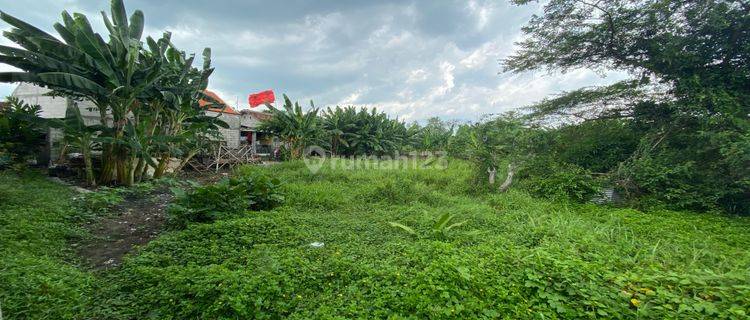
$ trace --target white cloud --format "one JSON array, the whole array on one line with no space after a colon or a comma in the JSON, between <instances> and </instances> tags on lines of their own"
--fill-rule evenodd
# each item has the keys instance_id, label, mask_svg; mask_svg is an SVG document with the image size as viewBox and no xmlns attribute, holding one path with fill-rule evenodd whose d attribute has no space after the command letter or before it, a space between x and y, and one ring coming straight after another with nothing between
<instances>
[{"instance_id":1,"label":"white cloud","mask_svg":"<svg viewBox=\"0 0 750 320\"><path fill-rule=\"evenodd\" d=\"M392 3L364 1L358 4L336 2L332 5L313 3L284 10L282 18L268 17L264 10L273 3L256 6L246 2L192 3L169 9L146 1L138 5L146 14L146 34L159 38L165 29L173 32L172 38L179 49L199 54L204 47L212 47L214 71L210 87L229 103L245 107L247 94L271 88L280 96L283 92L307 106L310 98L319 106L354 104L375 107L403 120L423 120L434 115L450 119L478 119L482 114L502 112L527 105L552 94L585 86L610 83L625 77L622 73L613 73L603 79L591 71L575 70L565 74L502 74L498 59L505 57L515 49L513 43L521 39L520 27L540 7L535 4L520 6L482 0L472 0L467 3L428 2ZM60 18L38 9L45 0L38 0L25 12L20 4L6 10L17 16L33 18L33 25L50 26ZM90 11L107 10L106 4L81 3L71 4L51 1L47 4L57 13L64 7L81 7ZM88 14L95 28L104 32L98 14ZM11 85L0 84L0 92L10 92ZM7 70L8 66L0 64L0 70Z\"/></svg>"},{"instance_id":2,"label":"white cloud","mask_svg":"<svg viewBox=\"0 0 750 320\"><path fill-rule=\"evenodd\" d=\"M423 81L427 79L428 74L425 70L421 69L415 69L410 72L406 81L407 84L409 84Z\"/></svg>"},{"instance_id":3,"label":"white cloud","mask_svg":"<svg viewBox=\"0 0 750 320\"><path fill-rule=\"evenodd\" d=\"M364 89L360 89L353 92L348 96L343 99L336 104L338 105L351 105L357 103L357 102L359 98L365 90Z\"/></svg>"},{"instance_id":4,"label":"white cloud","mask_svg":"<svg viewBox=\"0 0 750 320\"><path fill-rule=\"evenodd\" d=\"M473 0L468 2L467 6L470 11L477 20L476 24L476 28L481 31L486 27L489 22L491 18L492 11L492 7L489 5L485 5L481 4Z\"/></svg>"},{"instance_id":5,"label":"white cloud","mask_svg":"<svg viewBox=\"0 0 750 320\"><path fill-rule=\"evenodd\" d=\"M445 61L440 64L440 71L443 82L440 86L433 88L430 95L432 97L437 97L442 96L450 92L455 85L454 81L455 77L453 73L455 69L454 65L446 61Z\"/></svg>"},{"instance_id":6,"label":"white cloud","mask_svg":"<svg viewBox=\"0 0 750 320\"><path fill-rule=\"evenodd\" d=\"M474 69L484 67L488 61L490 57L497 57L498 49L493 42L487 42L480 47L473 51L467 56L460 61L460 64L465 67L470 69Z\"/></svg>"}]
</instances>

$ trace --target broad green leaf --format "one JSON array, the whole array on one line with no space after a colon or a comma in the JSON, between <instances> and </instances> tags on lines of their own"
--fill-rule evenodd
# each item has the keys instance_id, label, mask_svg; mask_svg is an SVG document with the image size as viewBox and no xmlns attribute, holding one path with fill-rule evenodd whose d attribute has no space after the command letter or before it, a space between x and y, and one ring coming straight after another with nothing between
<instances>
[{"instance_id":1,"label":"broad green leaf","mask_svg":"<svg viewBox=\"0 0 750 320\"><path fill-rule=\"evenodd\" d=\"M48 72L38 74L39 79L44 82L52 85L72 89L77 89L86 94L102 95L103 96L108 94L108 91L98 84L86 78L74 74L59 72Z\"/></svg>"},{"instance_id":2,"label":"broad green leaf","mask_svg":"<svg viewBox=\"0 0 750 320\"><path fill-rule=\"evenodd\" d=\"M131 39L140 40L143 32L144 26L144 16L142 10L135 10L133 14L132 14L130 18L129 35Z\"/></svg>"},{"instance_id":3,"label":"broad green leaf","mask_svg":"<svg viewBox=\"0 0 750 320\"><path fill-rule=\"evenodd\" d=\"M416 235L416 232L412 228L402 224L394 222L388 222L389 225L396 228L400 229L412 235Z\"/></svg>"}]
</instances>

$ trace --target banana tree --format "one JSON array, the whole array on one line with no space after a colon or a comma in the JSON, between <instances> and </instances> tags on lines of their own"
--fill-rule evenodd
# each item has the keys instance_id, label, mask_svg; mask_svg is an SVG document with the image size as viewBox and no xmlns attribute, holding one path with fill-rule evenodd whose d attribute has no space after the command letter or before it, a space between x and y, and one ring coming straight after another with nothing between
<instances>
[{"instance_id":1,"label":"banana tree","mask_svg":"<svg viewBox=\"0 0 750 320\"><path fill-rule=\"evenodd\" d=\"M0 72L0 82L29 82L52 89L54 94L91 101L99 111L101 125L111 127L107 132L114 141L124 139L126 126L138 109L142 105L139 101L154 85L162 75L161 68L163 54L157 55L158 59L144 59L141 37L144 25L143 13L138 9L128 19L122 0L111 0L111 19L102 11L102 18L109 33L107 42L99 33L94 32L86 16L78 13L71 15L65 10L62 14L62 23L57 23L53 26L62 40L1 11L0 18L13 27L10 31L4 32L4 36L22 48L0 46L0 62L19 68L22 72ZM101 182L130 183L128 171L132 158L125 144L105 143L103 147ZM166 44L159 48L160 53L166 50Z\"/></svg>"},{"instance_id":2,"label":"banana tree","mask_svg":"<svg viewBox=\"0 0 750 320\"><path fill-rule=\"evenodd\" d=\"M101 125L86 125L79 108L75 102L69 100L66 109L66 115L64 119L52 119L49 123L50 127L58 128L63 131L63 144L62 149L67 149L68 145L78 149L83 156L85 168L86 181L89 186L96 186L96 181L92 161L92 150L97 144L97 137L99 133L107 130L107 128Z\"/></svg>"},{"instance_id":3,"label":"banana tree","mask_svg":"<svg viewBox=\"0 0 750 320\"><path fill-rule=\"evenodd\" d=\"M162 105L158 135L175 138L166 148L162 148L154 176L159 177L165 172L167 165L173 157L181 157L180 168L204 148L207 137L214 140L219 127L228 128L228 125L217 117L210 117L206 115L206 108L200 106L198 100L208 101L208 106L219 105L210 95L205 94L209 77L214 70L211 66L211 52L209 48L205 48L202 55L203 64L201 69L193 67L194 56L189 56L171 46L166 50L166 63L163 68L169 75L162 78L157 85L158 92L151 101L156 105Z\"/></svg>"},{"instance_id":4,"label":"banana tree","mask_svg":"<svg viewBox=\"0 0 750 320\"><path fill-rule=\"evenodd\" d=\"M330 138L330 148L332 154L337 155L340 153L342 147L346 148L350 146L349 143L350 139L355 136L354 130L356 129L356 125L353 120L354 107L342 108L337 105L335 109L330 107L322 114L323 122L323 126Z\"/></svg>"},{"instance_id":5,"label":"banana tree","mask_svg":"<svg viewBox=\"0 0 750 320\"><path fill-rule=\"evenodd\" d=\"M289 147L292 159L300 159L304 154L304 149L309 146L322 142L323 130L320 119L318 116L318 110L311 101L311 110L307 112L303 111L301 106L296 101L293 105L291 100L284 94L284 104L283 109L278 109L270 105L267 105L272 115L271 118L261 123L261 130L265 130L276 133Z\"/></svg>"}]
</instances>

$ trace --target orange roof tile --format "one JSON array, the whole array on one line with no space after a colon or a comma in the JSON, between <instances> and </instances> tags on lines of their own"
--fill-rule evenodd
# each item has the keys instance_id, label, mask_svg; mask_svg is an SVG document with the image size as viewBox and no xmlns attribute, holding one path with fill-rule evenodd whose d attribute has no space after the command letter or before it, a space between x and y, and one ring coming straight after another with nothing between
<instances>
[{"instance_id":1,"label":"orange roof tile","mask_svg":"<svg viewBox=\"0 0 750 320\"><path fill-rule=\"evenodd\" d=\"M204 90L204 94L205 94L218 102L219 106L218 107L215 103L213 107L208 107L208 111L231 114L240 114L230 106L222 99L215 93L209 90ZM200 107L205 107L211 103L202 99L198 101Z\"/></svg>"}]
</instances>

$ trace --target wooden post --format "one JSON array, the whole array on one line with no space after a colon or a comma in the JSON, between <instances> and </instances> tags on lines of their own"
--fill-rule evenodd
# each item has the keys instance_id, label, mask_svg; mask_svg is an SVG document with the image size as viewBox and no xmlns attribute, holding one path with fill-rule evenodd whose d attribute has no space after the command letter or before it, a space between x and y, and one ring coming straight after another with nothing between
<instances>
[{"instance_id":1,"label":"wooden post","mask_svg":"<svg viewBox=\"0 0 750 320\"><path fill-rule=\"evenodd\" d=\"M257 143L257 136L256 131L252 131L252 152L253 154L257 154L257 147L256 149Z\"/></svg>"},{"instance_id":2,"label":"wooden post","mask_svg":"<svg viewBox=\"0 0 750 320\"><path fill-rule=\"evenodd\" d=\"M218 147L216 158L216 172L220 171L219 170L219 164L221 157L221 150L222 148L220 144Z\"/></svg>"}]
</instances>

